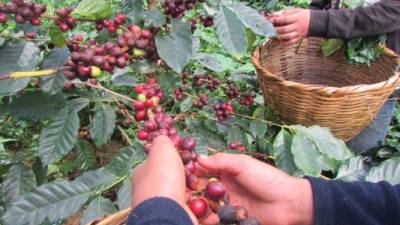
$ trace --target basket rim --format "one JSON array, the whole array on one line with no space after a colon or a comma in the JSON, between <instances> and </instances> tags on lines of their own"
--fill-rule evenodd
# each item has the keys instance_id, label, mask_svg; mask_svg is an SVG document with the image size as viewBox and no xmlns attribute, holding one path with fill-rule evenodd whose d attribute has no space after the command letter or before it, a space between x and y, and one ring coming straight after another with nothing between
<instances>
[{"instance_id":1,"label":"basket rim","mask_svg":"<svg viewBox=\"0 0 400 225\"><path fill-rule=\"evenodd\" d=\"M254 65L255 65L256 69L260 70L271 78L282 83L282 85L311 91L319 92L323 93L327 95L342 95L350 93L360 93L378 90L388 87L396 86L400 84L400 56L390 49L384 45L380 45L384 50L383 54L387 56L395 59L398 65L396 70L393 75L387 80L376 83L370 84L364 84L348 86L341 87L327 86L311 84L306 84L294 81L286 80L274 74L265 68L260 64L259 60L261 49L274 40L272 39L257 47L252 56L252 60Z\"/></svg>"}]
</instances>

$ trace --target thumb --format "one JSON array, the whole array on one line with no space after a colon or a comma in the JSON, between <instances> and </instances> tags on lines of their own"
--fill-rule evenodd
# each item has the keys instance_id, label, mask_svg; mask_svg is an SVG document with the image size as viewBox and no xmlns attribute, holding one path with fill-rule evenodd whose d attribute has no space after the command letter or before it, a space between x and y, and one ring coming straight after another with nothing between
<instances>
[{"instance_id":1,"label":"thumb","mask_svg":"<svg viewBox=\"0 0 400 225\"><path fill-rule=\"evenodd\" d=\"M223 172L231 174L235 176L236 175L250 167L257 161L248 156L236 154L218 153L208 158L198 158L198 164L213 174L218 174Z\"/></svg>"},{"instance_id":2,"label":"thumb","mask_svg":"<svg viewBox=\"0 0 400 225\"><path fill-rule=\"evenodd\" d=\"M161 165L172 164L172 165L176 164L177 165L182 164L179 154L171 140L166 136L160 136L156 138L155 138L151 145L149 154L148 163L152 164Z\"/></svg>"}]
</instances>

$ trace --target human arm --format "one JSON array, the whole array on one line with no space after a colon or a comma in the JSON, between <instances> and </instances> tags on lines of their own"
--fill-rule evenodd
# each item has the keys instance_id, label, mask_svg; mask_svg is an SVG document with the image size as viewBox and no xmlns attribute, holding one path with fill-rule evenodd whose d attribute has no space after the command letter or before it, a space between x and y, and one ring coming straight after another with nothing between
<instances>
[{"instance_id":1,"label":"human arm","mask_svg":"<svg viewBox=\"0 0 400 225\"><path fill-rule=\"evenodd\" d=\"M258 218L262 224L271 225L293 224L302 225L342 225L346 224L357 225L396 225L400 219L400 186L394 187L385 182L378 183L358 182L326 181L315 178L293 178L273 167L246 156L221 154L205 159L198 159L199 164L204 168L208 169L210 174L218 174L222 182L224 182L230 194L233 204L237 203L248 208L250 216Z\"/></svg>"},{"instance_id":2,"label":"human arm","mask_svg":"<svg viewBox=\"0 0 400 225\"><path fill-rule=\"evenodd\" d=\"M132 205L133 211L129 218L129 225L153 224L166 225L170 225L197 224L197 220L186 205L185 196L185 172L183 164L178 153L170 139L164 136L160 136L154 140L149 153L149 157L147 161L141 165L134 171L132 179Z\"/></svg>"},{"instance_id":3,"label":"human arm","mask_svg":"<svg viewBox=\"0 0 400 225\"><path fill-rule=\"evenodd\" d=\"M169 198L156 197L147 200L139 204L132 212L129 217L128 221L128 225L189 225L193 224L193 223L184 208L175 201Z\"/></svg>"},{"instance_id":4,"label":"human arm","mask_svg":"<svg viewBox=\"0 0 400 225\"><path fill-rule=\"evenodd\" d=\"M313 178L308 178L312 184L314 199L314 224L323 225L349 224L356 225L394 225L399 224L400 218L400 186L393 186L386 182L375 183L363 182L326 181Z\"/></svg>"},{"instance_id":5,"label":"human arm","mask_svg":"<svg viewBox=\"0 0 400 225\"><path fill-rule=\"evenodd\" d=\"M315 36L327 38L338 38L349 39L366 37L381 34L389 33L400 29L400 0L383 0L371 6L363 7L359 7L355 9L323 10L325 11L317 10L311 10L310 19L309 36Z\"/></svg>"},{"instance_id":6,"label":"human arm","mask_svg":"<svg viewBox=\"0 0 400 225\"><path fill-rule=\"evenodd\" d=\"M295 9L290 9L276 14L272 20L284 44L292 44L308 36L330 38L351 39L389 33L400 29L400 0L382 0L382 1L370 6L353 9L323 10Z\"/></svg>"}]
</instances>

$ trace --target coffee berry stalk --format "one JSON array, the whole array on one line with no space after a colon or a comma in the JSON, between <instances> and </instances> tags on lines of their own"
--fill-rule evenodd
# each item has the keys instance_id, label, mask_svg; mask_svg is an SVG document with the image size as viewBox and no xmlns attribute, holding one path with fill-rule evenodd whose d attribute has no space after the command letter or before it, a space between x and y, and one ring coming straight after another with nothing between
<instances>
[{"instance_id":1,"label":"coffee berry stalk","mask_svg":"<svg viewBox=\"0 0 400 225\"><path fill-rule=\"evenodd\" d=\"M196 162L198 157L196 150L197 143L196 139L190 136L183 137L178 132L173 117L165 113L160 103L165 95L155 78L149 78L146 83L137 85L133 90L137 95L136 100L132 103L135 110L135 117L139 124L139 128L137 134L137 138L145 143L144 150L148 153L153 140L160 135L164 135L170 138L181 157L183 163L185 167L186 181L187 188L192 191L191 195L187 203L188 207L199 220L206 218L212 212L216 213L219 217L222 224L232 224L255 225L259 224L256 219L248 217L247 210L241 206L234 206L229 203L229 194L223 182L215 178L209 180L201 178L196 175L197 166Z\"/></svg>"}]
</instances>

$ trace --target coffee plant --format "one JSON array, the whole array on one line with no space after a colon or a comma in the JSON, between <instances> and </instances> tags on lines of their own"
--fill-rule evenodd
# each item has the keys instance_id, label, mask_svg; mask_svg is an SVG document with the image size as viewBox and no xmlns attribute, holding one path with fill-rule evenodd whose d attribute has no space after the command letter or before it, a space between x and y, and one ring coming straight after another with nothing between
<instances>
[{"instance_id":1,"label":"coffee plant","mask_svg":"<svg viewBox=\"0 0 400 225\"><path fill-rule=\"evenodd\" d=\"M257 2L186 0L147 1L141 0L106 1L70 0L56 5L45 1L12 0L0 3L0 209L1 225L60 224L73 219L74 223L87 224L103 216L129 207L131 192L130 174L133 168L145 160L148 149L155 137L165 134L172 140L185 165L187 188L192 192L187 205L199 219L205 217L209 209L217 213L222 224L258 224L257 218L248 218L246 208L229 204L229 194L218 178L212 178L205 182L195 175L198 154L205 155L226 152L249 155L279 168L294 176L314 176L329 179L380 181L385 179L394 184L399 183L400 172L398 148L389 152L384 149L372 151L365 155L354 155L341 140L336 139L327 128L286 125L266 106L256 80L255 70L251 62L251 54L259 44L277 36L273 26L263 15L264 11Z\"/></svg>"}]
</instances>

